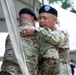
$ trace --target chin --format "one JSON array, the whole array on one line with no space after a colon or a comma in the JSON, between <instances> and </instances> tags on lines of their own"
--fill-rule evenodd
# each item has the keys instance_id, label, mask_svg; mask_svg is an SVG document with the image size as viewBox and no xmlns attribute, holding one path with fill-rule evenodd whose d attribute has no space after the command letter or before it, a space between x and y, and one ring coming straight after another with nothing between
<instances>
[{"instance_id":1,"label":"chin","mask_svg":"<svg viewBox=\"0 0 76 75\"><path fill-rule=\"evenodd\" d=\"M42 26L42 28L47 28L44 26Z\"/></svg>"}]
</instances>

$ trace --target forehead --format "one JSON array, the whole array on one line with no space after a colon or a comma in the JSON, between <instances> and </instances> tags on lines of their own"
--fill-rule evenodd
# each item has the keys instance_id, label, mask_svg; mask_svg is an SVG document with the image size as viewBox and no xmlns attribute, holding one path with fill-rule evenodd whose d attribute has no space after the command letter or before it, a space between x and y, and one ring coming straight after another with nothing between
<instances>
[{"instance_id":1,"label":"forehead","mask_svg":"<svg viewBox=\"0 0 76 75\"><path fill-rule=\"evenodd\" d=\"M43 12L44 13L39 14L39 17L53 17L53 15L52 14Z\"/></svg>"},{"instance_id":2,"label":"forehead","mask_svg":"<svg viewBox=\"0 0 76 75\"><path fill-rule=\"evenodd\" d=\"M43 17L52 18L58 18L54 15L49 13L42 12L44 13L39 14L39 17Z\"/></svg>"},{"instance_id":3,"label":"forehead","mask_svg":"<svg viewBox=\"0 0 76 75\"><path fill-rule=\"evenodd\" d=\"M20 17L31 17L31 15L27 14L21 14Z\"/></svg>"}]
</instances>

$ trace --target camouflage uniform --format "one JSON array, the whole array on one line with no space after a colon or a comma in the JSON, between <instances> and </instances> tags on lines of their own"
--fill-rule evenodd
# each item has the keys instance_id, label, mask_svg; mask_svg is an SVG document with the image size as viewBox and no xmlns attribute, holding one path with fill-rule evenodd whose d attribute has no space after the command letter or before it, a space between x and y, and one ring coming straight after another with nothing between
<instances>
[{"instance_id":1,"label":"camouflage uniform","mask_svg":"<svg viewBox=\"0 0 76 75\"><path fill-rule=\"evenodd\" d=\"M58 54L59 48L62 48L65 42L64 38L65 38L64 32L63 34L61 31L57 30L57 29L52 32L48 27L48 29L40 28L39 28L36 34L36 38L34 34L34 36L26 36L26 38L21 37L22 44L24 52L26 59L27 66L29 70L30 75L37 75L37 63L39 67L39 68L41 71L43 75L61 75L63 74L59 74L63 72L59 69L61 68L62 69L61 65L60 64L61 61L59 60L59 56ZM10 73L12 75L22 75L21 71L15 57L13 49L11 43L10 39L8 36L6 43L7 43L6 45L6 49L5 53L4 60L2 68L2 71L6 71ZM25 24L23 24L19 26L20 30L24 28L25 28ZM30 26L30 24L26 24L26 27ZM69 45L65 46L67 48L68 46ZM38 58L39 56L39 60L38 62ZM69 75L66 73L65 73L65 74ZM39 65L38 63L39 61Z\"/></svg>"},{"instance_id":2,"label":"camouflage uniform","mask_svg":"<svg viewBox=\"0 0 76 75\"><path fill-rule=\"evenodd\" d=\"M44 29L40 30L41 31L43 32L37 34L40 42L41 49L40 50L40 54L41 58L39 62L40 62L39 66L40 65L39 69L41 73L41 69L42 71L42 75L71 75L71 70L69 64L69 43L68 36L67 32L63 31L60 30L56 28L54 31L52 31L48 28L46 32L45 31ZM59 54L59 58L58 60L57 51ZM58 63L59 66L55 65ZM49 43L50 45L51 46L48 45Z\"/></svg>"},{"instance_id":3,"label":"camouflage uniform","mask_svg":"<svg viewBox=\"0 0 76 75\"><path fill-rule=\"evenodd\" d=\"M17 60L16 61L15 54L14 54L13 47L9 35L7 36L7 38L6 38L6 43L5 43L5 54L4 54L4 60L3 60L3 64L2 64L1 70L3 72L2 75L5 75L6 74L6 75L9 75L8 73L10 73L10 75L18 75L21 74L21 71L19 66ZM7 72L7 74L6 73Z\"/></svg>"},{"instance_id":4,"label":"camouflage uniform","mask_svg":"<svg viewBox=\"0 0 76 75\"><path fill-rule=\"evenodd\" d=\"M62 48L59 48L59 52L60 64L60 71L58 75L72 75L71 70L69 63L70 59L69 54L69 49L70 51L69 46L69 41L68 37L69 37L68 33L64 31L62 31L65 35L65 40L66 38L64 45L62 45Z\"/></svg>"},{"instance_id":5,"label":"camouflage uniform","mask_svg":"<svg viewBox=\"0 0 76 75\"><path fill-rule=\"evenodd\" d=\"M50 29L48 28L49 29L39 28L37 34L37 40L39 43L40 52L39 55L40 53L39 58L39 70L42 71L42 75L53 75L55 73L56 75L59 71L59 61L58 48L54 46L56 45L54 45L53 46L54 37L51 38L53 39L49 40L53 42L51 43L49 43L47 35L47 33L49 37L50 33ZM54 43L56 44L56 42ZM46 37L45 38L45 36L46 36ZM57 40L57 39L56 38L56 40Z\"/></svg>"},{"instance_id":6,"label":"camouflage uniform","mask_svg":"<svg viewBox=\"0 0 76 75\"><path fill-rule=\"evenodd\" d=\"M34 36L28 36L24 37L21 37L22 47L23 45L23 50L25 55L26 61L27 66L29 71L29 75L37 75L37 70L38 70L37 66L38 62L38 53L39 55L38 50L38 46L36 41L36 37ZM22 75L22 74L17 61L15 57L15 56L12 45L11 41L9 36L7 36L6 43L6 49L5 47L6 51L5 49L4 59L2 67L2 71L6 71L3 73L7 72L11 74L12 75ZM27 23L25 24L20 24L19 26L19 30L24 29L22 28L33 26L31 24ZM5 75L4 73L3 75ZM8 73L7 75L9 75Z\"/></svg>"}]
</instances>

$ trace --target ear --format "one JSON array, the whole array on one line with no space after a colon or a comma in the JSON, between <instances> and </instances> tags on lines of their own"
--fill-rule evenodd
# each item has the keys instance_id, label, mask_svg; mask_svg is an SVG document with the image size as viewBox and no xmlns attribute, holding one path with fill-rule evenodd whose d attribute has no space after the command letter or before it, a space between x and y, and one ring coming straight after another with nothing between
<instances>
[{"instance_id":1,"label":"ear","mask_svg":"<svg viewBox=\"0 0 76 75\"><path fill-rule=\"evenodd\" d=\"M32 17L32 22L34 26L35 24L35 20L33 16Z\"/></svg>"},{"instance_id":2,"label":"ear","mask_svg":"<svg viewBox=\"0 0 76 75\"><path fill-rule=\"evenodd\" d=\"M33 15L32 18L32 22L34 22L35 21Z\"/></svg>"},{"instance_id":3,"label":"ear","mask_svg":"<svg viewBox=\"0 0 76 75\"><path fill-rule=\"evenodd\" d=\"M35 21L33 16L32 15L31 20L32 23L35 27Z\"/></svg>"}]
</instances>

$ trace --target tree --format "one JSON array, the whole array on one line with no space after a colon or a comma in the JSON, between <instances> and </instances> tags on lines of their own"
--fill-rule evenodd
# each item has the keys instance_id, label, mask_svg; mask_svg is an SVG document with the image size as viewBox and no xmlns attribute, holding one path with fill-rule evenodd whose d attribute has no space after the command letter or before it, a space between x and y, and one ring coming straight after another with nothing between
<instances>
[{"instance_id":1,"label":"tree","mask_svg":"<svg viewBox=\"0 0 76 75\"><path fill-rule=\"evenodd\" d=\"M76 13L76 10L74 8L74 2L71 0L46 0L50 3L49 4L53 3L51 4L58 3L56 4L60 3L62 5L60 5L62 8L67 10L68 8L69 10L70 11L74 13Z\"/></svg>"}]
</instances>

